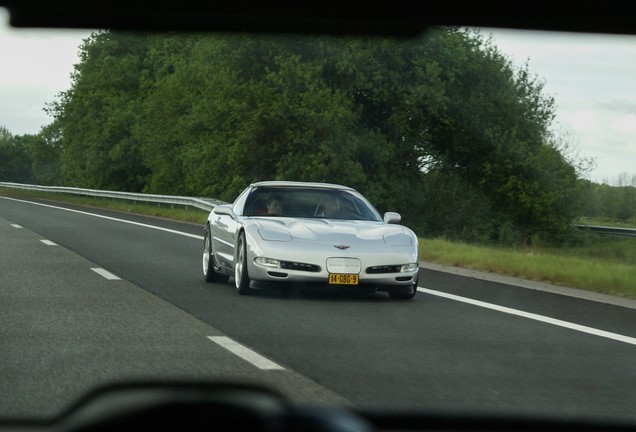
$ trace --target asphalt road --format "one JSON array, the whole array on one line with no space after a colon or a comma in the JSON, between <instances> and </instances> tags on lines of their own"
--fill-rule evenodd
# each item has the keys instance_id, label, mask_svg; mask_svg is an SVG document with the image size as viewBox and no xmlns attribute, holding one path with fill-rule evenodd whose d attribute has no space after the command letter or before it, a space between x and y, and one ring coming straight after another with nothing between
<instances>
[{"instance_id":1,"label":"asphalt road","mask_svg":"<svg viewBox=\"0 0 636 432\"><path fill-rule=\"evenodd\" d=\"M237 379L266 384L301 402L334 403L370 408L419 409L434 412L493 413L625 419L636 420L636 311L632 304L605 298L588 299L517 286L504 279L496 281L426 268L421 269L420 291L412 301L392 301L383 293L371 296L352 293L267 290L256 296L239 296L231 285L205 284L201 274L202 226L52 203L34 203L0 197L0 418L55 415L85 391L100 384L131 379ZM228 341L250 351L244 358L227 349Z\"/></svg>"}]
</instances>

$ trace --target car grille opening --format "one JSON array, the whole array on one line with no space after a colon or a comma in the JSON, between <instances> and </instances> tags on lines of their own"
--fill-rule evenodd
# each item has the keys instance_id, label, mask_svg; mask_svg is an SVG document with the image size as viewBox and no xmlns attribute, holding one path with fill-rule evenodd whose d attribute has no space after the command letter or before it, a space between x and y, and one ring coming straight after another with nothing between
<instances>
[{"instance_id":1,"label":"car grille opening","mask_svg":"<svg viewBox=\"0 0 636 432\"><path fill-rule=\"evenodd\" d=\"M289 275L286 273L272 271L268 271L267 274L272 277L281 278L285 278Z\"/></svg>"},{"instance_id":2,"label":"car grille opening","mask_svg":"<svg viewBox=\"0 0 636 432\"><path fill-rule=\"evenodd\" d=\"M280 261L280 267L284 269L301 271L312 272L320 272L321 270L320 266L310 264L294 262L284 261Z\"/></svg>"},{"instance_id":3,"label":"car grille opening","mask_svg":"<svg viewBox=\"0 0 636 432\"><path fill-rule=\"evenodd\" d=\"M399 273L402 266L398 265L384 265L382 266L375 266L367 268L366 271L367 274L372 274L393 273Z\"/></svg>"},{"instance_id":4,"label":"car grille opening","mask_svg":"<svg viewBox=\"0 0 636 432\"><path fill-rule=\"evenodd\" d=\"M403 282L409 281L413 279L412 276L402 276L400 277L396 277L396 281Z\"/></svg>"}]
</instances>

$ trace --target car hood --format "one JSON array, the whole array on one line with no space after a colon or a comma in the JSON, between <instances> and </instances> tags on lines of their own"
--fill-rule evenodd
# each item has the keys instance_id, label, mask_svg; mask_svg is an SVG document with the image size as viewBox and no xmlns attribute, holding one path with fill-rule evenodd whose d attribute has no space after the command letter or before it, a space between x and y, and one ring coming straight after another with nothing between
<instances>
[{"instance_id":1,"label":"car hood","mask_svg":"<svg viewBox=\"0 0 636 432\"><path fill-rule=\"evenodd\" d=\"M290 240L302 240L315 242L336 243L356 243L362 241L377 241L394 245L403 245L412 244L412 237L409 230L400 225L390 225L376 221L359 221L324 219L262 218L257 221L259 234L266 240L282 240L285 236Z\"/></svg>"}]
</instances>

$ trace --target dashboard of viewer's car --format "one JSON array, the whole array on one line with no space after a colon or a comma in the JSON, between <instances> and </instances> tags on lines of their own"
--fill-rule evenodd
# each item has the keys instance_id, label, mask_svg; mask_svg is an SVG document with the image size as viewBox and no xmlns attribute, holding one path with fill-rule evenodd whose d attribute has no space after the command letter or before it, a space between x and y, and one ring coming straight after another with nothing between
<instances>
[{"instance_id":1,"label":"dashboard of viewer's car","mask_svg":"<svg viewBox=\"0 0 636 432\"><path fill-rule=\"evenodd\" d=\"M0 4L10 10L10 25L18 27L30 27L149 30L183 30L192 31L351 34L414 36L420 34L430 25L511 28L534 30L590 32L624 34L634 34L636 30L623 2L609 1L600 5L596 2L579 1L574 8L571 2L560 0L537 0L527 4L502 0L487 0L479 2L427 2L414 6L411 2L397 1L375 7L360 7L360 3L348 1L339 2L336 8L327 6L323 2L309 1L299 3L255 4L251 2L207 1L182 1L172 7L154 7L143 1L111 2L105 3L60 1L53 3L42 0L17 1L3 0Z\"/></svg>"},{"instance_id":2,"label":"dashboard of viewer's car","mask_svg":"<svg viewBox=\"0 0 636 432\"><path fill-rule=\"evenodd\" d=\"M186 30L234 32L282 32L411 36L421 33L430 25L457 25L570 31L636 34L636 24L620 2L591 3L578 1L574 12L571 2L553 0L525 5L508 1L489 1L460 4L453 2L427 2L417 6L419 12L412 10L413 3L394 2L376 7L360 8L348 3L332 9L319 2L301 2L290 8L269 4L247 5L242 2L209 2L183 1L171 7L149 7L147 2L133 1L101 4L39 1L8 1L0 1L0 5L8 8L11 18L10 24L17 27L102 28L140 30ZM634 430L636 425L563 421L556 419L481 417L448 417L419 412L389 413L374 411L350 410L334 407L300 407L292 405L281 396L267 389L230 383L133 383L129 385L109 387L89 395L52 423L15 423L0 428L83 431L104 430L130 426L142 426L149 429L170 427L183 430L204 428L267 431L305 430L320 431L412 430L542 430Z\"/></svg>"},{"instance_id":3,"label":"dashboard of viewer's car","mask_svg":"<svg viewBox=\"0 0 636 432\"><path fill-rule=\"evenodd\" d=\"M146 430L247 430L255 432L285 432L290 431L335 432L350 432L430 430L457 430L486 431L503 430L588 431L595 430L612 431L635 430L632 425L602 421L598 422L482 415L451 416L410 411L389 413L381 411L359 410L327 405L293 405L282 395L266 387L228 382L133 382L103 387L88 394L55 420L43 422L17 422L1 425L3 430L32 430L75 432L95 432L136 428Z\"/></svg>"}]
</instances>

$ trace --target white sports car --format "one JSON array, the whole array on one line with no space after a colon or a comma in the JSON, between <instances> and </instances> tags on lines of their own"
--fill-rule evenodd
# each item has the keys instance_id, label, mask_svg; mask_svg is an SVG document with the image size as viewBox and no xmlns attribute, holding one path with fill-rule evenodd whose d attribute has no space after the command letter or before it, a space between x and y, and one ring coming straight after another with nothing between
<instances>
[{"instance_id":1,"label":"white sports car","mask_svg":"<svg viewBox=\"0 0 636 432\"><path fill-rule=\"evenodd\" d=\"M233 275L237 291L241 294L249 294L256 288L250 283L260 281L347 286L360 286L379 291L387 291L393 299L410 299L416 294L419 271L418 240L413 231L399 224L401 218L398 213L386 212L383 218L364 197L352 188L335 184L271 181L255 183L246 188L232 204L216 206L210 213L206 224L203 255L203 274L207 282L227 282Z\"/></svg>"}]
</instances>

